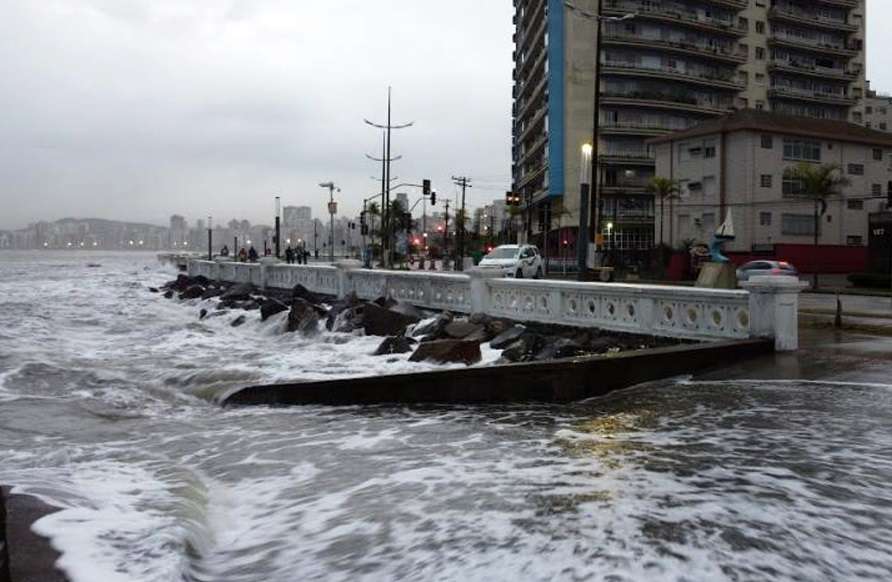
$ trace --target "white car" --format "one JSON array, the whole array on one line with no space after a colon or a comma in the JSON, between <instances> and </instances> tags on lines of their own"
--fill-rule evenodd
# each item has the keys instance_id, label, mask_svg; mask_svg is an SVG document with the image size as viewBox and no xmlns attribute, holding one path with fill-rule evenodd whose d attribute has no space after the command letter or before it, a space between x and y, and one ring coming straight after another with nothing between
<instances>
[{"instance_id":1,"label":"white car","mask_svg":"<svg viewBox=\"0 0 892 582\"><path fill-rule=\"evenodd\" d=\"M525 278L531 278L538 279L542 277L544 272L542 258L536 246L529 245L501 245L488 253L479 263L479 267L485 269L499 269L504 277Z\"/></svg>"}]
</instances>

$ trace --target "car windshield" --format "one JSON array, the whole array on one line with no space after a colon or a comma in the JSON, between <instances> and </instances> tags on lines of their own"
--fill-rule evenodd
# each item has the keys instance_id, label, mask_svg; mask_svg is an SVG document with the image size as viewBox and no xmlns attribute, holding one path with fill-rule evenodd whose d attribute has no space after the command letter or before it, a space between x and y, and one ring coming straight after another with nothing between
<instances>
[{"instance_id":1,"label":"car windshield","mask_svg":"<svg viewBox=\"0 0 892 582\"><path fill-rule=\"evenodd\" d=\"M502 247L498 247L500 248L493 249L490 253L486 255L486 258L495 259L511 259L515 258L518 252L518 248Z\"/></svg>"}]
</instances>

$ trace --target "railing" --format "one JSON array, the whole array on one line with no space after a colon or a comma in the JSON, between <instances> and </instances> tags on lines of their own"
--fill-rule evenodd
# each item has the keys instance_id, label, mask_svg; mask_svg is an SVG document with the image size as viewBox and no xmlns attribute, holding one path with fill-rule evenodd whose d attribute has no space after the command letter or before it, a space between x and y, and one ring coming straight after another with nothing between
<instances>
[{"instance_id":1,"label":"railing","mask_svg":"<svg viewBox=\"0 0 892 582\"><path fill-rule=\"evenodd\" d=\"M610 284L504 279L485 269L475 269L469 275L360 269L357 262L346 261L335 266L283 265L268 261L252 264L199 260L190 260L189 275L235 283L251 282L262 288L290 289L299 284L314 292L341 297L354 293L365 301L386 295L424 308L466 313L480 313L521 321L531 321L670 337L713 340L773 336L779 349L796 349L798 345L798 281L784 281L777 277L749 284L752 290L724 290L648 285Z\"/></svg>"}]
</instances>

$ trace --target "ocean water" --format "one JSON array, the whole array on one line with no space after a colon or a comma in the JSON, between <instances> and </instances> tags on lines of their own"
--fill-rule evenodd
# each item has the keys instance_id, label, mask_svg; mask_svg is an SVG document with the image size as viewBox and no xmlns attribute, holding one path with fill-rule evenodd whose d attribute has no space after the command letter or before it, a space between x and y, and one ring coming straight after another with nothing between
<instances>
[{"instance_id":1,"label":"ocean water","mask_svg":"<svg viewBox=\"0 0 892 582\"><path fill-rule=\"evenodd\" d=\"M240 329L228 326L235 314L198 321L201 301L168 301L146 290L174 277L149 254L0 253L0 482L40 497L62 509L34 525L63 553L60 564L74 582L380 580L586 580L627 581L892 580L892 391L889 386L795 381L661 382L572 405L463 406L221 409L214 399L237 386L261 382L397 372L430 367L406 362L406 356L373 357L378 339L330 333L311 340L281 333L284 315L261 324L256 311ZM487 363L499 355L487 349Z\"/></svg>"}]
</instances>

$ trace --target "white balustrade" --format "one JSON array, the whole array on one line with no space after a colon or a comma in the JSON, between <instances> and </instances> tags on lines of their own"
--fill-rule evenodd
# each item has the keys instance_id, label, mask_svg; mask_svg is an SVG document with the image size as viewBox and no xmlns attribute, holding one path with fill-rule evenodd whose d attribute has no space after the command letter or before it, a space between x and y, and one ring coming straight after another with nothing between
<instances>
[{"instance_id":1,"label":"white balustrade","mask_svg":"<svg viewBox=\"0 0 892 582\"><path fill-rule=\"evenodd\" d=\"M518 321L530 321L688 339L742 339L752 337L773 337L779 351L798 349L798 282L763 277L745 290L723 290L651 285L614 284L492 278L491 274L474 269L470 275L361 269L357 263L346 261L335 266L311 265L256 264L191 260L188 273L229 282L251 282L260 287L290 289L299 284L314 292L341 297L354 292L360 299L369 300L385 295L420 307L464 313L479 312Z\"/></svg>"}]
</instances>

